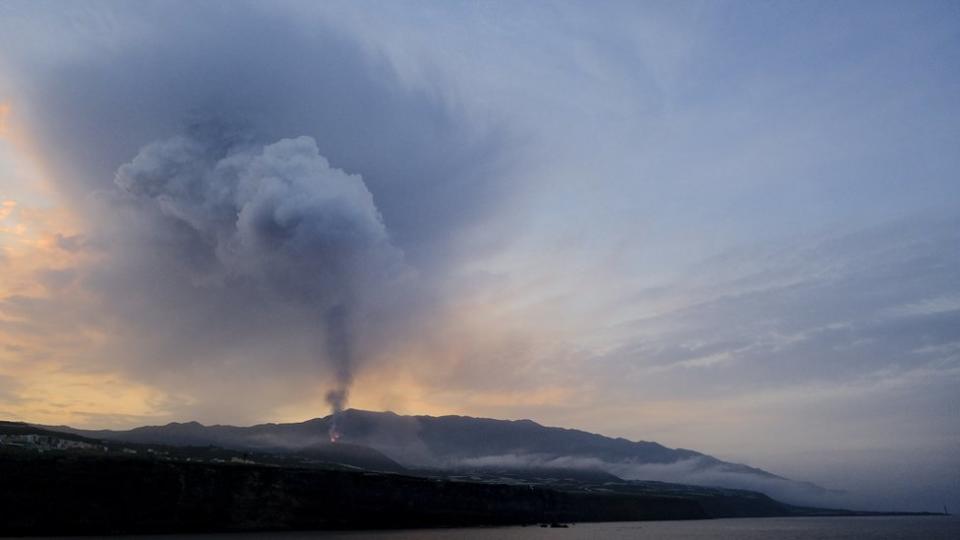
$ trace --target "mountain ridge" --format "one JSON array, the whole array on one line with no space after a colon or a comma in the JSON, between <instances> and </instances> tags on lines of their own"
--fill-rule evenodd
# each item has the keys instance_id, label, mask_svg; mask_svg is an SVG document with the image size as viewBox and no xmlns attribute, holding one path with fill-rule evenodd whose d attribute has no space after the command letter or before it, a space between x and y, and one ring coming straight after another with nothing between
<instances>
[{"instance_id":1,"label":"mountain ridge","mask_svg":"<svg viewBox=\"0 0 960 540\"><path fill-rule=\"evenodd\" d=\"M406 468L455 471L521 469L573 469L602 471L624 479L661 481L762 491L795 503L819 503L823 496L835 493L811 483L795 481L746 464L730 462L690 449L668 447L656 442L605 436L579 429L545 426L530 419L506 420L460 415L428 416L348 409L338 414L337 425L343 442L372 448ZM128 430L81 430L65 426L56 428L88 437L127 442L201 446L214 445L236 450L293 452L328 442L333 415L298 422L254 424L250 426L206 425L196 422L171 422L164 425L142 426Z\"/></svg>"},{"instance_id":2,"label":"mountain ridge","mask_svg":"<svg viewBox=\"0 0 960 540\"><path fill-rule=\"evenodd\" d=\"M706 454L691 449L679 448L671 448L654 441L640 440L632 440L622 437L612 437L580 429L544 425L530 419L520 419L512 420L464 415L401 415L391 411L370 411L350 408L339 413L349 421L352 415L375 415L429 422L434 421L459 421L522 425L577 436L598 437L612 442L643 446L677 453L686 457L707 457L726 464L747 467L747 465L723 461ZM192 430L261 430L267 428L283 428L304 427L314 425L322 425L324 429L329 429L329 423L335 415L330 415L323 417L317 417L297 422L273 422L254 424L247 426L238 426L227 424L203 424L197 421L179 422L175 421L164 424L140 426L126 430L113 430L109 429L95 430L74 428L66 425L52 426L41 426L80 434L102 436L108 439L144 433L153 433L164 430L188 428ZM751 469L775 476L771 473L751 467Z\"/></svg>"},{"instance_id":3,"label":"mountain ridge","mask_svg":"<svg viewBox=\"0 0 960 540\"><path fill-rule=\"evenodd\" d=\"M348 409L340 413L344 441L373 447L402 463L424 465L433 462L512 454L551 457L599 458L603 461L655 464L670 464L685 460L700 460L702 466L719 466L731 471L779 479L784 477L744 464L724 461L707 454L684 448L670 448L654 441L632 440L621 437L611 437L582 430L544 425L529 419L507 420L459 415L400 415L389 411L381 412ZM166 444L217 444L236 449L297 449L326 440L333 415L298 422L266 423L243 426L219 424L205 425L195 421L142 426L126 430L91 430L60 426L55 427L74 433L107 439ZM432 459L424 459L404 446L422 448Z\"/></svg>"}]
</instances>

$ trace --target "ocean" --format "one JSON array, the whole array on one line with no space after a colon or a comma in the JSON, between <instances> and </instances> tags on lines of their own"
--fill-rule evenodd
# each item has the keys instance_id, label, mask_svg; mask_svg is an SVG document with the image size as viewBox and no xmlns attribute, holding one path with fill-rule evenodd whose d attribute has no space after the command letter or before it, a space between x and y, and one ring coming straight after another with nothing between
<instances>
[{"instance_id":1,"label":"ocean","mask_svg":"<svg viewBox=\"0 0 960 540\"><path fill-rule=\"evenodd\" d=\"M666 540L683 539L706 540L804 540L808 539L829 540L960 540L960 518L939 516L902 516L904 517L752 518L685 521L664 521L572 524L569 528L542 528L538 526L375 531L250 533L193 535L132 536L119 537L127 539L200 540L250 540L272 538L287 540L356 540L369 538L377 540L592 540L651 539Z\"/></svg>"}]
</instances>

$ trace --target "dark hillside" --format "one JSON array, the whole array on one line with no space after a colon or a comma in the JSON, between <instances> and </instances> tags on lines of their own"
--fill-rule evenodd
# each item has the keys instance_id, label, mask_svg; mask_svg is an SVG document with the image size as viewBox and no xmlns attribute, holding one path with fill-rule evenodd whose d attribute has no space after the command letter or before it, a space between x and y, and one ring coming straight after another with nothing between
<instances>
[{"instance_id":1,"label":"dark hillside","mask_svg":"<svg viewBox=\"0 0 960 540\"><path fill-rule=\"evenodd\" d=\"M57 456L3 456L0 460L0 476L5 487L0 490L0 535L25 535L151 533L355 528L427 527L534 523L540 521L598 521L705 518L709 516L697 500L674 497L569 493L533 487L447 481L388 474L223 464L219 465L150 460L61 455Z\"/></svg>"}]
</instances>

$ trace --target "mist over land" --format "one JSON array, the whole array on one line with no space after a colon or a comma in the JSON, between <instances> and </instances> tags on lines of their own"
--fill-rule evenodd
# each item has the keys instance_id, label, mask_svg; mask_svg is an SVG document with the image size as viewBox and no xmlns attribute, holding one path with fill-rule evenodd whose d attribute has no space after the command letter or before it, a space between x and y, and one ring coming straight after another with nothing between
<instances>
[{"instance_id":1,"label":"mist over land","mask_svg":"<svg viewBox=\"0 0 960 540\"><path fill-rule=\"evenodd\" d=\"M326 443L332 435L405 468L593 471L620 478L754 489L793 503L875 509L932 510L960 507L960 237L959 14L951 2L820 4L632 3L143 2L28 2L0 1L0 418L79 428L165 426L156 433L198 433L197 443L241 425L287 422L253 429L281 448ZM383 429L360 435L354 407L424 416L372 416ZM485 422L448 419L450 414L537 421L489 424L516 433L485 438ZM558 451L548 440L558 434L599 446ZM428 426L442 425L454 433L430 439ZM583 431L542 431L549 424Z\"/></svg>"}]
</instances>

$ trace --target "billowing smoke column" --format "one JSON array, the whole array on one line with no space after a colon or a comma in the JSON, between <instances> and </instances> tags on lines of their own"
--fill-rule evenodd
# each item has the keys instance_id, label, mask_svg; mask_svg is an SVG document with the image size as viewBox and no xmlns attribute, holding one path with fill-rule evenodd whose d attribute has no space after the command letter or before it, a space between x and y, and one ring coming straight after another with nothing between
<instances>
[{"instance_id":1,"label":"billowing smoke column","mask_svg":"<svg viewBox=\"0 0 960 540\"><path fill-rule=\"evenodd\" d=\"M379 290L394 283L405 272L401 252L391 244L384 223L362 178L331 167L311 137L287 138L265 146L207 130L146 145L132 161L119 168L114 181L124 195L144 210L159 212L160 216L187 230L208 262L199 278L213 286L227 282L232 287L254 288L283 302L300 304L315 318L318 356L324 360L335 381L326 396L335 417L330 439L336 439L336 417L345 405L357 360L354 356L366 316L376 303Z\"/></svg>"}]
</instances>

